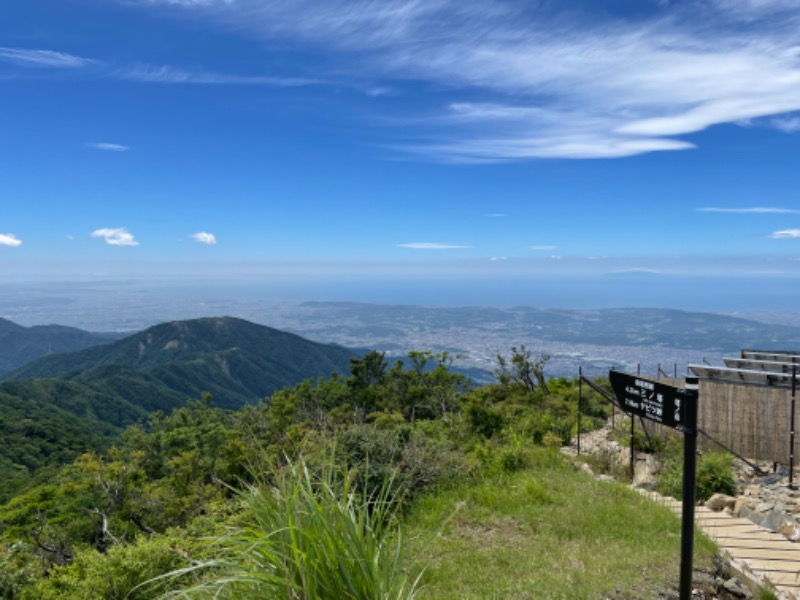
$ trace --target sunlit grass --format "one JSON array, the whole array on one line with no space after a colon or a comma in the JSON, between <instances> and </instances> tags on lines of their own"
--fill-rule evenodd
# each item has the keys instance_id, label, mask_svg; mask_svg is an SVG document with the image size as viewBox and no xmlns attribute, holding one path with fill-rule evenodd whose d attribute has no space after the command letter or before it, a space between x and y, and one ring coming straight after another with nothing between
<instances>
[{"instance_id":1,"label":"sunlit grass","mask_svg":"<svg viewBox=\"0 0 800 600\"><path fill-rule=\"evenodd\" d=\"M556 453L542 449L532 453L527 470L489 478L476 485L466 485L418 500L406 524L411 553L418 568L425 568L421 598L434 599L597 599L605 597L639 599L651 598L671 583L678 584L680 551L680 522L668 509L658 506L620 484L598 482L575 470ZM709 565L716 549L708 539L698 534L695 543L695 565Z\"/></svg>"},{"instance_id":2,"label":"sunlit grass","mask_svg":"<svg viewBox=\"0 0 800 600\"><path fill-rule=\"evenodd\" d=\"M303 463L291 465L277 475L274 484L250 488L242 494L246 503L249 525L220 543L220 558L193 570L204 573L204 583L172 595L187 597L242 598L281 598L291 600L400 600L415 598L416 582L409 579L404 568L404 541L393 516L395 504L389 496L390 482L372 498L362 498L331 470L320 477L314 477Z\"/></svg>"}]
</instances>

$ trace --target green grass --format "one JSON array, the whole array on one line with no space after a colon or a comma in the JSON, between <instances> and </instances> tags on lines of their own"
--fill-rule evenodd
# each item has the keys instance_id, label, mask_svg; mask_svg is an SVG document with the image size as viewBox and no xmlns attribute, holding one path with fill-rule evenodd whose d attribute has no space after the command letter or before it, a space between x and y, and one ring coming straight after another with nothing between
<instances>
[{"instance_id":1,"label":"green grass","mask_svg":"<svg viewBox=\"0 0 800 600\"><path fill-rule=\"evenodd\" d=\"M410 555L420 570L424 568L422 598L439 600L494 599L596 599L606 596L644 600L678 581L680 546L680 521L665 508L656 505L622 485L596 481L575 470L554 451L539 448L529 456L530 468L510 475L498 475L473 485L468 485L419 499L405 525ZM709 565L716 549L708 539L698 534L695 543L695 567Z\"/></svg>"},{"instance_id":2,"label":"green grass","mask_svg":"<svg viewBox=\"0 0 800 600\"><path fill-rule=\"evenodd\" d=\"M303 463L290 465L277 475L274 483L252 488L243 493L250 517L246 526L223 541L219 558L198 568L175 571L167 577L205 570L207 575L200 585L168 595L172 597L255 598L278 598L293 600L411 600L416 596L416 581L409 579L404 564L404 540L394 517L396 503L390 496L390 481L375 495L364 499L351 489L348 479L340 479L331 468L319 477L312 475Z\"/></svg>"}]
</instances>

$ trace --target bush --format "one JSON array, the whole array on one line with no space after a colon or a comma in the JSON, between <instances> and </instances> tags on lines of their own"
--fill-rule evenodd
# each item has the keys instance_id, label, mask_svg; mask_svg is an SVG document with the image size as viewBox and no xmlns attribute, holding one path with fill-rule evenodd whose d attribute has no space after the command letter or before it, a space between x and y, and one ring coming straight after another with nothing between
<instances>
[{"instance_id":1,"label":"bush","mask_svg":"<svg viewBox=\"0 0 800 600\"><path fill-rule=\"evenodd\" d=\"M151 539L139 539L136 543L112 547L105 555L84 547L76 553L74 562L67 566L54 569L47 578L42 578L32 590L26 590L21 597L42 600L64 598L79 600L114 600L124 598L128 600L144 600L155 597L158 591L163 591L165 585L175 585L180 583L179 579L148 582L165 572L179 567L186 562L180 550L175 549L180 546L180 540L168 537L155 537Z\"/></svg>"},{"instance_id":2,"label":"bush","mask_svg":"<svg viewBox=\"0 0 800 600\"><path fill-rule=\"evenodd\" d=\"M465 456L452 447L452 442L440 438L440 431L424 431L435 426L432 422L415 426L405 424L389 429L381 429L373 425L358 425L338 433L334 440L330 440L331 446L320 459L323 466L330 461L332 456L351 473L359 491L369 495L377 494L388 480L392 483L392 496L409 500L424 490L453 481L469 470Z\"/></svg>"},{"instance_id":3,"label":"bush","mask_svg":"<svg viewBox=\"0 0 800 600\"><path fill-rule=\"evenodd\" d=\"M733 472L733 459L731 455L721 452L707 452L700 456L697 463L696 480L696 498L698 502L706 501L713 493L721 493L731 495L735 494L735 482ZM657 489L663 494L677 498L681 498L682 492L683 464L683 456L682 451L667 459L658 482Z\"/></svg>"}]
</instances>

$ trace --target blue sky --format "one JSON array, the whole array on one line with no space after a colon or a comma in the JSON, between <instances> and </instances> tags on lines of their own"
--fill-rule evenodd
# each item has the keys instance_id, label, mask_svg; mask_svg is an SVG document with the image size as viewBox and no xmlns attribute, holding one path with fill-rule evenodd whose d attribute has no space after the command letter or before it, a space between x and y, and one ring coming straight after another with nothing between
<instances>
[{"instance_id":1,"label":"blue sky","mask_svg":"<svg viewBox=\"0 0 800 600\"><path fill-rule=\"evenodd\" d=\"M520 2L426 1L116 0L2 0L0 14L0 271L8 280L99 277L269 280L392 280L450 278L486 282L533 278L641 276L734 278L781 281L793 291L800 282L800 34L800 4L787 0L549 0Z\"/></svg>"}]
</instances>

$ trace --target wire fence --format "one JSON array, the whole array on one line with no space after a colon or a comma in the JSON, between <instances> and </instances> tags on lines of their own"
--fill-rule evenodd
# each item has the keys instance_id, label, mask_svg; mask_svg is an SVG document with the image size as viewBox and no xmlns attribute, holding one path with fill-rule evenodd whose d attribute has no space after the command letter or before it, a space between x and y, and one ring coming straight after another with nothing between
<instances>
[{"instance_id":1,"label":"wire fence","mask_svg":"<svg viewBox=\"0 0 800 600\"><path fill-rule=\"evenodd\" d=\"M791 390L784 387L753 386L720 381L700 380L698 413L699 447L704 450L723 448L758 469L751 461L764 461L785 465L792 463L791 455L792 423L791 415L792 399ZM645 374L639 365L635 373L646 378L680 388L684 387L686 380L669 376L678 374L682 370L676 365L667 368L657 365L655 377ZM641 428L647 437L660 437L664 439L674 431L657 423L637 418L635 425L637 429ZM617 414L622 412L612 394L583 376L582 380L611 401ZM796 436L794 443L794 457L800 450L800 436Z\"/></svg>"}]
</instances>

